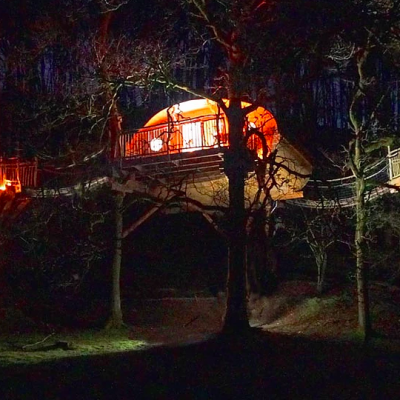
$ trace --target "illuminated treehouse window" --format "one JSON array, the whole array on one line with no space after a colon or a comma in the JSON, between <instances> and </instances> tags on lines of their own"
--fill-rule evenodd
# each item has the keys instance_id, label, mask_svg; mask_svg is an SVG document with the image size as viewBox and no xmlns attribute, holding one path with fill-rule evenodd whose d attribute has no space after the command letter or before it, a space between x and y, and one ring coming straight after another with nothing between
<instances>
[{"instance_id":1,"label":"illuminated treehouse window","mask_svg":"<svg viewBox=\"0 0 400 400\"><path fill-rule=\"evenodd\" d=\"M193 123L187 123L182 125L183 150L184 151L193 151L202 148L202 137L201 122L195 122Z\"/></svg>"},{"instance_id":2,"label":"illuminated treehouse window","mask_svg":"<svg viewBox=\"0 0 400 400\"><path fill-rule=\"evenodd\" d=\"M204 146L211 147L217 147L219 143L221 145L226 145L226 134L223 119L219 119L218 124L218 131L217 128L217 119L211 119L213 120L208 120L204 122ZM220 137L218 143L218 132Z\"/></svg>"}]
</instances>

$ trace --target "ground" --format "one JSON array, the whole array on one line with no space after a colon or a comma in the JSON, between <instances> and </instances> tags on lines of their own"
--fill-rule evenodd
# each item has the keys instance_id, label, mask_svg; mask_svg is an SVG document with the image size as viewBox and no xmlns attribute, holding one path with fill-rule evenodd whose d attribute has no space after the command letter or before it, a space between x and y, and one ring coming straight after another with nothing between
<instances>
[{"instance_id":1,"label":"ground","mask_svg":"<svg viewBox=\"0 0 400 400\"><path fill-rule=\"evenodd\" d=\"M251 323L254 328L248 336L222 338L216 334L220 328L224 299L222 295L214 298L206 297L200 293L190 298L180 299L173 291L164 293L164 298L125 302L125 313L130 326L120 331L73 331L60 329L56 332L38 332L27 334L2 334L0 342L0 387L4 392L2 399L77 398L132 398L169 399L183 398L204 399L224 398L359 399L397 398L400 391L399 375L400 331L399 288L379 284L372 285L373 316L376 336L368 348L364 348L357 332L356 311L352 287L334 288L322 297L315 296L315 285L309 282L293 281L281 284L276 293L267 297L251 297L249 308Z\"/></svg>"}]
</instances>

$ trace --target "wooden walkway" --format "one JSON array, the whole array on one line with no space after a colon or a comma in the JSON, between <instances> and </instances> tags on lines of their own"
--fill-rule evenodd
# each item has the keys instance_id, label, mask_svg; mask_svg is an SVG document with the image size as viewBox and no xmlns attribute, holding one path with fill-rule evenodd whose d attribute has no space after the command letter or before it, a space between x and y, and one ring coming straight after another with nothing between
<instances>
[{"instance_id":1,"label":"wooden walkway","mask_svg":"<svg viewBox=\"0 0 400 400\"><path fill-rule=\"evenodd\" d=\"M328 180L310 180L304 188L304 198L300 199L289 200L291 204L297 205L307 208L324 208L351 207L355 207L355 176L351 175L346 177ZM370 184L371 189L366 191L366 199L371 200L384 194L391 193L395 193L400 191L400 148L389 152L386 158L379 161L367 171L366 181Z\"/></svg>"}]
</instances>

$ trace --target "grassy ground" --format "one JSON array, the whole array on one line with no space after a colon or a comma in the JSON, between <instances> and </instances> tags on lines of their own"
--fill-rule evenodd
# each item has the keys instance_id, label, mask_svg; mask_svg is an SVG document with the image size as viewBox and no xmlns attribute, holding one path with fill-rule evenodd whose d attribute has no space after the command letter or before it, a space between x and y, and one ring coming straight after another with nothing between
<instances>
[{"instance_id":1,"label":"grassy ground","mask_svg":"<svg viewBox=\"0 0 400 400\"><path fill-rule=\"evenodd\" d=\"M125 329L113 331L95 329L81 330L71 330L53 327L27 333L13 331L0 334L0 366L36 363L68 357L74 357L145 349L157 345L172 345L199 341L220 331L225 301L224 297L214 298L195 296L190 298L170 297L158 299L132 301L125 305L125 315L128 325ZM282 283L275 293L266 297L251 297L249 303L249 313L251 324L265 332L315 339L321 339L357 342L361 341L357 325L357 309L352 288L336 288L321 296L316 296L314 283L297 281ZM371 290L372 298L372 316L375 335L370 344L400 352L400 289L382 285L373 285Z\"/></svg>"},{"instance_id":2,"label":"grassy ground","mask_svg":"<svg viewBox=\"0 0 400 400\"><path fill-rule=\"evenodd\" d=\"M24 365L56 360L63 358L74 357L82 357L99 354L122 352L143 349L147 344L142 340L130 339L130 329L117 330L107 331L103 330L67 331L51 334L40 333L38 332L29 334L9 335L0 336L0 366L9 366Z\"/></svg>"},{"instance_id":3,"label":"grassy ground","mask_svg":"<svg viewBox=\"0 0 400 400\"><path fill-rule=\"evenodd\" d=\"M290 282L282 285L272 296L250 299L250 315L253 326L257 327L246 337L219 338L215 333L219 331L224 300L215 298L165 299L132 302L125 305L125 315L132 326L120 331L60 331L48 338L49 332L37 332L29 334L5 334L0 337L0 395L0 399L125 398L172 399L180 398L197 399L239 398L244 399L276 398L305 399L397 399L400 392L400 317L398 289L380 285L373 286L372 294L374 326L378 334L368 349L363 347L357 330L356 311L353 294L349 288L333 289L324 296L316 298L313 285L306 282ZM57 348L58 341L68 349Z\"/></svg>"},{"instance_id":4,"label":"grassy ground","mask_svg":"<svg viewBox=\"0 0 400 400\"><path fill-rule=\"evenodd\" d=\"M307 282L288 282L282 284L277 292L268 297L254 300L254 308L251 312L254 321L270 332L274 332L317 339L360 341L357 318L357 306L355 298L356 294L354 288L349 286L343 287L335 287L329 290L322 296L316 296L314 284ZM375 283L371 285L370 295L371 299L371 317L375 336L373 343L382 344L386 341L386 345L392 348L400 350L400 288Z\"/></svg>"}]
</instances>

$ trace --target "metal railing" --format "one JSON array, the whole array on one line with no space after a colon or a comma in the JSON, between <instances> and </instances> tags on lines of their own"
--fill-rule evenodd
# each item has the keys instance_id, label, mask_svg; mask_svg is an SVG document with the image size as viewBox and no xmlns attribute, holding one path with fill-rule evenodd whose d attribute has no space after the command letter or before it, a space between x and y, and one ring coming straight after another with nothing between
<instances>
[{"instance_id":1,"label":"metal railing","mask_svg":"<svg viewBox=\"0 0 400 400\"><path fill-rule=\"evenodd\" d=\"M394 150L389 152L388 156L389 164L389 174L390 180L394 179L400 176L400 148Z\"/></svg>"},{"instance_id":2,"label":"metal railing","mask_svg":"<svg viewBox=\"0 0 400 400\"><path fill-rule=\"evenodd\" d=\"M37 187L37 173L38 165L37 160L29 161L21 161L17 158L13 158L9 159L0 159L0 184L15 187L16 191L20 191L21 187Z\"/></svg>"},{"instance_id":3,"label":"metal railing","mask_svg":"<svg viewBox=\"0 0 400 400\"><path fill-rule=\"evenodd\" d=\"M180 121L161 124L149 127L145 127L138 130L126 133L120 136L121 158L135 158L179 153L228 146L228 137L225 120L224 118L219 118L214 115L209 115Z\"/></svg>"},{"instance_id":4,"label":"metal railing","mask_svg":"<svg viewBox=\"0 0 400 400\"><path fill-rule=\"evenodd\" d=\"M338 206L345 207L354 207L356 202L355 195L355 177L352 175L343 178L333 179L324 181L318 180L310 180L304 188L304 198L301 199L289 200L290 203L309 208L333 208ZM372 184L372 188L366 193L366 199L371 200L386 193L394 192L396 190L385 184L400 176L400 148L388 152L387 157L379 161L367 171L366 182Z\"/></svg>"}]
</instances>

